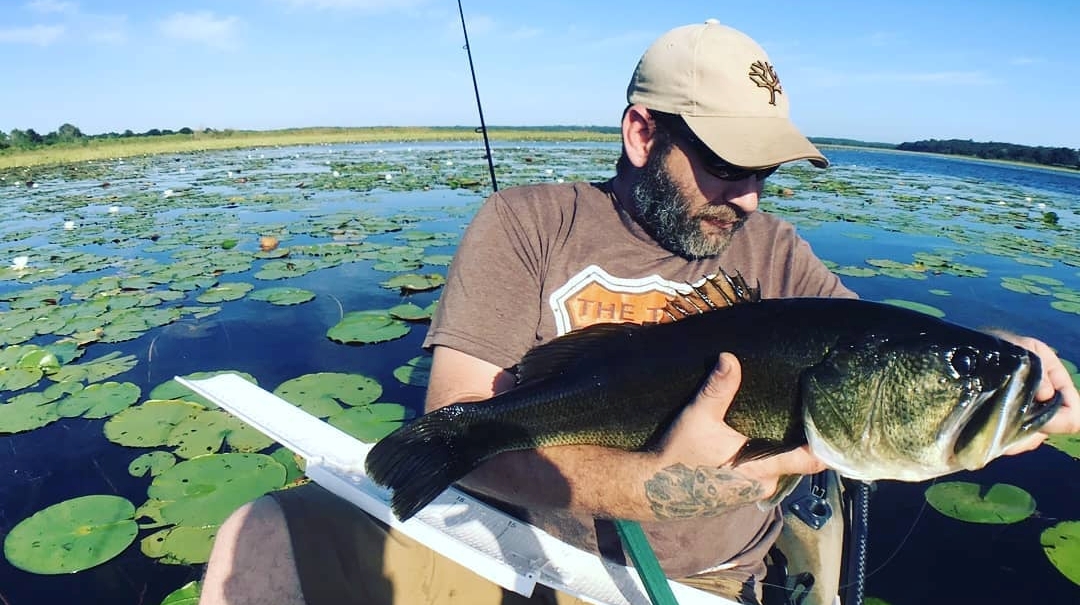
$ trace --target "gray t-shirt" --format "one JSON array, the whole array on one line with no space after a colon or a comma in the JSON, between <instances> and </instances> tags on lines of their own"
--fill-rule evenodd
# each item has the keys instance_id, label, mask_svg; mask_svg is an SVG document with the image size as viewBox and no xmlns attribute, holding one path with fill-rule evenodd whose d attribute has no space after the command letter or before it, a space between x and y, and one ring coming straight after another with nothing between
<instances>
[{"instance_id":1,"label":"gray t-shirt","mask_svg":"<svg viewBox=\"0 0 1080 605\"><path fill-rule=\"evenodd\" d=\"M753 212L720 257L689 261L660 247L616 202L609 183L578 183L534 185L503 190L488 198L472 220L458 248L424 346L447 346L507 369L515 365L532 348L569 331L599 322L635 322L656 321L667 297L723 270L730 274L740 273L752 285L759 282L764 298L816 296L855 297L815 255L791 224L764 212ZM762 571L761 562L779 527L779 514L750 505L713 519L643 524L668 576L681 577L728 564L755 573ZM531 521L582 547L596 548L587 518L572 523L566 512L546 511L529 516ZM710 544L707 550L691 547L695 544Z\"/></svg>"}]
</instances>

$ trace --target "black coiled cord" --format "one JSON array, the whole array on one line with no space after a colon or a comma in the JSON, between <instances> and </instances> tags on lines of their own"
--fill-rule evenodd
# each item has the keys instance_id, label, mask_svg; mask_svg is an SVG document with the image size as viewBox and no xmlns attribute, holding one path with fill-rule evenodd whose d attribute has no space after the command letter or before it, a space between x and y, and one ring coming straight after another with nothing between
<instances>
[{"instance_id":1,"label":"black coiled cord","mask_svg":"<svg viewBox=\"0 0 1080 605\"><path fill-rule=\"evenodd\" d=\"M844 565L846 570L840 576L845 579L844 595L842 601L843 605L863 605L864 601L867 573L867 558L869 535L869 506L871 485L861 481L850 481L845 496L848 501L848 511L851 516L849 526L851 536Z\"/></svg>"}]
</instances>

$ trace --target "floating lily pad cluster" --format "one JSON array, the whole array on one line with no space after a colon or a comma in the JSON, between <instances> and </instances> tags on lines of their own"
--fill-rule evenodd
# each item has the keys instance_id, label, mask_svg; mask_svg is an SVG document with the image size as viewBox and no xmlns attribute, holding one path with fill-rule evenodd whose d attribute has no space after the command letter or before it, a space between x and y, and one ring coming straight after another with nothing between
<instances>
[{"instance_id":1,"label":"floating lily pad cluster","mask_svg":"<svg viewBox=\"0 0 1080 605\"><path fill-rule=\"evenodd\" d=\"M274 444L269 438L225 412L190 401L195 395L173 379L154 388L150 395L167 398L146 400L133 406L139 395L137 387L108 382L90 385L57 405L59 414L67 411L91 417L111 416L104 425L104 437L119 445L138 448L159 448L132 458L127 470L135 477L150 476L146 502L137 507L124 497L100 495L86 496L55 504L20 522L5 541L5 554L16 567L39 574L69 573L98 565L123 552L141 530L158 530L141 539L142 553L166 563L190 564L205 562L217 528L234 508L260 495L298 480L300 472L293 457L279 450L271 455L258 454ZM278 395L363 441L374 442L415 415L402 404L378 402L383 387L375 380L358 374L319 373L288 380L274 390ZM191 377L204 379L217 371Z\"/></svg>"}]
</instances>

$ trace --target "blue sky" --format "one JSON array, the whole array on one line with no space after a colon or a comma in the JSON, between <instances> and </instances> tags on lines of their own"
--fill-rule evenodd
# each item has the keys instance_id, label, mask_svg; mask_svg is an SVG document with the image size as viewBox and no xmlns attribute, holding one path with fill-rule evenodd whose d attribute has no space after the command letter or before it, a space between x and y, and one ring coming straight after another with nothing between
<instances>
[{"instance_id":1,"label":"blue sky","mask_svg":"<svg viewBox=\"0 0 1080 605\"><path fill-rule=\"evenodd\" d=\"M791 100L793 119L807 135L894 142L933 138L965 138L1080 148L1080 3L1069 0L1010 2L963 0L731 2L727 1L463 0L488 125L616 125L630 74L645 46L669 28L714 17L753 36L766 48ZM455 0L5 0L0 16L0 130L35 128L42 135L69 121L87 133L158 128L268 129L305 126L476 125L478 120Z\"/></svg>"}]
</instances>

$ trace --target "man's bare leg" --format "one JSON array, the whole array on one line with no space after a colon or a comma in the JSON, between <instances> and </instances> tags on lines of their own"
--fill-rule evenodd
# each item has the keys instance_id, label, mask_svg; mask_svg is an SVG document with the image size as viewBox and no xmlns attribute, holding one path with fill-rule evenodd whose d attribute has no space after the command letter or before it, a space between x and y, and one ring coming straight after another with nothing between
<instances>
[{"instance_id":1,"label":"man's bare leg","mask_svg":"<svg viewBox=\"0 0 1080 605\"><path fill-rule=\"evenodd\" d=\"M263 497L238 509L224 522L216 536L204 577L200 601L200 605L304 605L290 539L283 513L275 500L267 495Z\"/></svg>"}]
</instances>

